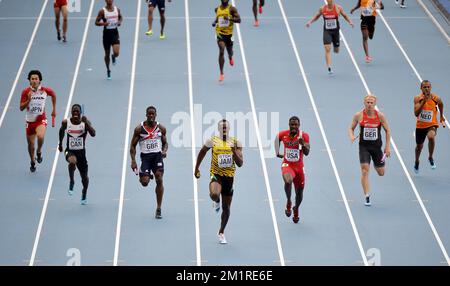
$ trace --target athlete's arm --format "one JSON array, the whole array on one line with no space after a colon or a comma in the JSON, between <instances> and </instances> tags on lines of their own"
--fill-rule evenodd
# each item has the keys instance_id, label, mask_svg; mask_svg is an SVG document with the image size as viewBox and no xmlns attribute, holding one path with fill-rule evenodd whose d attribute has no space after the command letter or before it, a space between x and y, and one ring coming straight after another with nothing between
<instances>
[{"instance_id":1,"label":"athlete's arm","mask_svg":"<svg viewBox=\"0 0 450 286\"><path fill-rule=\"evenodd\" d=\"M279 135L277 135L275 139L274 145L276 156L279 158L283 158L284 156L280 154L279 155L280 146L281 138L280 140Z\"/></svg>"},{"instance_id":2,"label":"athlete's arm","mask_svg":"<svg viewBox=\"0 0 450 286\"><path fill-rule=\"evenodd\" d=\"M137 166L135 158L136 154L136 146L139 140L140 134L140 125L139 125L135 128L134 133L131 141L130 148L131 164L131 168L134 172L137 168Z\"/></svg>"},{"instance_id":3,"label":"athlete's arm","mask_svg":"<svg viewBox=\"0 0 450 286\"><path fill-rule=\"evenodd\" d=\"M22 111L27 108L31 99L31 96L32 92L30 89L28 93L26 93L26 88L22 93L21 97L20 106L20 111Z\"/></svg>"},{"instance_id":4,"label":"athlete's arm","mask_svg":"<svg viewBox=\"0 0 450 286\"><path fill-rule=\"evenodd\" d=\"M235 7L231 7L230 9L230 13L232 17L231 16L230 21L234 22L235 23L241 23L241 18L236 8Z\"/></svg>"},{"instance_id":5,"label":"athlete's arm","mask_svg":"<svg viewBox=\"0 0 450 286\"><path fill-rule=\"evenodd\" d=\"M214 27L217 25L218 21L218 17L216 16L216 18L215 19L212 24L213 28ZM215 10L215 14L217 15L217 10L217 8L215 8L214 12Z\"/></svg>"},{"instance_id":6,"label":"athlete's arm","mask_svg":"<svg viewBox=\"0 0 450 286\"><path fill-rule=\"evenodd\" d=\"M437 99L437 104L439 108L440 114L440 121L444 126L445 121L444 112L444 107L443 102L441 98L437 97L438 101Z\"/></svg>"},{"instance_id":7,"label":"athlete's arm","mask_svg":"<svg viewBox=\"0 0 450 286\"><path fill-rule=\"evenodd\" d=\"M51 90L48 90L52 92L49 92L49 95L51 95L52 107L52 111L51 115L52 117L56 117L56 94Z\"/></svg>"},{"instance_id":8,"label":"athlete's arm","mask_svg":"<svg viewBox=\"0 0 450 286\"><path fill-rule=\"evenodd\" d=\"M353 27L354 27L354 25L351 20L345 12L343 8L340 6L338 6L340 10L340 13L347 22Z\"/></svg>"},{"instance_id":9,"label":"athlete's arm","mask_svg":"<svg viewBox=\"0 0 450 286\"><path fill-rule=\"evenodd\" d=\"M357 4L356 5L353 9L352 8L350 12L352 15L354 11L360 8L361 2L361 0L358 0Z\"/></svg>"},{"instance_id":10,"label":"athlete's arm","mask_svg":"<svg viewBox=\"0 0 450 286\"><path fill-rule=\"evenodd\" d=\"M311 19L306 23L306 27L308 27L309 28L312 23L319 19L319 18L322 14L322 8L319 8L319 10L317 14Z\"/></svg>"},{"instance_id":11,"label":"athlete's arm","mask_svg":"<svg viewBox=\"0 0 450 286\"><path fill-rule=\"evenodd\" d=\"M233 155L233 159L237 166L240 167L243 165L243 160L242 145L240 141L236 139L235 144L232 148Z\"/></svg>"},{"instance_id":12,"label":"athlete's arm","mask_svg":"<svg viewBox=\"0 0 450 286\"><path fill-rule=\"evenodd\" d=\"M199 154L198 154L195 168L194 175L197 179L200 178L200 173L199 168L203 160L210 148L212 148L212 144L213 146L211 139L208 139L205 143L202 148L199 152Z\"/></svg>"},{"instance_id":13,"label":"athlete's arm","mask_svg":"<svg viewBox=\"0 0 450 286\"><path fill-rule=\"evenodd\" d=\"M352 143L355 141L356 137L354 135L354 130L359 122L360 112L359 112L355 114L353 118L350 126L348 130L348 135Z\"/></svg>"},{"instance_id":14,"label":"athlete's arm","mask_svg":"<svg viewBox=\"0 0 450 286\"><path fill-rule=\"evenodd\" d=\"M162 154L163 158L165 158L167 154L168 146L166 134L166 128L160 124L160 128L162 136L161 135L162 147Z\"/></svg>"},{"instance_id":15,"label":"athlete's arm","mask_svg":"<svg viewBox=\"0 0 450 286\"><path fill-rule=\"evenodd\" d=\"M426 99L420 95L419 95L414 98L414 113L416 117L419 116L419 115L421 112L425 103L426 103Z\"/></svg>"},{"instance_id":16,"label":"athlete's arm","mask_svg":"<svg viewBox=\"0 0 450 286\"><path fill-rule=\"evenodd\" d=\"M121 11L118 7L118 18L119 22L118 20L118 26L121 26L123 18L122 17Z\"/></svg>"},{"instance_id":17,"label":"athlete's arm","mask_svg":"<svg viewBox=\"0 0 450 286\"><path fill-rule=\"evenodd\" d=\"M305 156L307 156L308 155L310 151L310 147L309 138L308 134L304 134L304 137L300 137L299 140L299 144L302 145L302 151Z\"/></svg>"},{"instance_id":18,"label":"athlete's arm","mask_svg":"<svg viewBox=\"0 0 450 286\"><path fill-rule=\"evenodd\" d=\"M82 116L81 121L85 123L86 128L91 137L95 137L96 136L96 132L94 128L93 128L91 123L87 118L86 116Z\"/></svg>"},{"instance_id":19,"label":"athlete's arm","mask_svg":"<svg viewBox=\"0 0 450 286\"><path fill-rule=\"evenodd\" d=\"M380 111L379 115L380 121L386 133L386 140L384 153L385 153L387 157L390 157L390 141L391 133L386 117Z\"/></svg>"},{"instance_id":20,"label":"athlete's arm","mask_svg":"<svg viewBox=\"0 0 450 286\"><path fill-rule=\"evenodd\" d=\"M59 132L59 140L58 149L61 153L63 151L62 144L63 138L64 140L65 131L67 127L67 121L65 118L62 122Z\"/></svg>"},{"instance_id":21,"label":"athlete's arm","mask_svg":"<svg viewBox=\"0 0 450 286\"><path fill-rule=\"evenodd\" d=\"M100 10L96 18L95 25L98 26L107 26L109 22L103 21L104 17L104 13L103 9L100 9Z\"/></svg>"}]
</instances>

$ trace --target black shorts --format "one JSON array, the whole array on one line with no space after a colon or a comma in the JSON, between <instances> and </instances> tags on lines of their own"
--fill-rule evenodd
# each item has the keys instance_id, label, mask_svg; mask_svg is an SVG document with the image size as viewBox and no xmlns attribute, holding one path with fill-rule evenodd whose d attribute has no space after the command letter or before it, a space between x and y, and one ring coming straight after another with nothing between
<instances>
[{"instance_id":1,"label":"black shorts","mask_svg":"<svg viewBox=\"0 0 450 286\"><path fill-rule=\"evenodd\" d=\"M340 40L339 29L335 29L329 30L324 29L323 34L323 44L326 45L333 43L333 47L335 47L335 48L340 46Z\"/></svg>"},{"instance_id":2,"label":"black shorts","mask_svg":"<svg viewBox=\"0 0 450 286\"><path fill-rule=\"evenodd\" d=\"M380 145L364 144L359 144L359 154L360 164L370 164L371 159L373 160L375 167L382 167L386 164L384 163L386 162L382 161L383 155L383 153Z\"/></svg>"},{"instance_id":3,"label":"black shorts","mask_svg":"<svg viewBox=\"0 0 450 286\"><path fill-rule=\"evenodd\" d=\"M147 0L148 6L150 7L154 7L154 8L158 7L158 9L160 12L164 12L165 10L165 0Z\"/></svg>"},{"instance_id":4,"label":"black shorts","mask_svg":"<svg viewBox=\"0 0 450 286\"><path fill-rule=\"evenodd\" d=\"M429 131L432 130L434 130L436 134L437 132L437 127L435 126L430 126L432 127L424 128L416 128L415 136L416 142L417 145L423 144L426 138Z\"/></svg>"},{"instance_id":5,"label":"black shorts","mask_svg":"<svg viewBox=\"0 0 450 286\"><path fill-rule=\"evenodd\" d=\"M233 191L234 193L233 187L234 177L223 176L214 174L211 174L211 182L216 182L220 184L221 186L221 194L225 196L233 196Z\"/></svg>"},{"instance_id":6,"label":"black shorts","mask_svg":"<svg viewBox=\"0 0 450 286\"><path fill-rule=\"evenodd\" d=\"M141 153L140 158L141 156L141 165L139 175L141 177L146 176L150 176L150 171L154 174L158 171L162 172L163 174L164 170L164 166L163 159L161 152L157 152L159 153L149 153L147 154Z\"/></svg>"},{"instance_id":7,"label":"black shorts","mask_svg":"<svg viewBox=\"0 0 450 286\"><path fill-rule=\"evenodd\" d=\"M374 35L373 34L375 27L376 20L376 16L362 16L361 14L361 30L368 29L369 33L370 34Z\"/></svg>"},{"instance_id":8,"label":"black shorts","mask_svg":"<svg viewBox=\"0 0 450 286\"><path fill-rule=\"evenodd\" d=\"M103 32L103 45L105 50L109 50L112 45L120 44L120 39L118 29L109 29L111 30L105 29Z\"/></svg>"},{"instance_id":9,"label":"black shorts","mask_svg":"<svg viewBox=\"0 0 450 286\"><path fill-rule=\"evenodd\" d=\"M86 173L87 175L88 169L88 163L86 158L86 154L85 150L70 150L66 149L65 152L65 157L67 162L69 162L69 160L68 160L70 156L75 156L77 161L76 165L80 173Z\"/></svg>"},{"instance_id":10,"label":"black shorts","mask_svg":"<svg viewBox=\"0 0 450 286\"><path fill-rule=\"evenodd\" d=\"M220 42L224 42L226 47L232 47L233 45L233 36L231 35L226 35L216 34L216 38L218 43Z\"/></svg>"}]
</instances>

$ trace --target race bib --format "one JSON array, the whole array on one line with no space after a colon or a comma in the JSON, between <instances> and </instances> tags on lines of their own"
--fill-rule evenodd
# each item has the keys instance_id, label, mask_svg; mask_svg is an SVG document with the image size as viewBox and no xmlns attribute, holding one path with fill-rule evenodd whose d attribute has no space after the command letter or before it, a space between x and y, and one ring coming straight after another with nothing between
<instances>
[{"instance_id":1,"label":"race bib","mask_svg":"<svg viewBox=\"0 0 450 286\"><path fill-rule=\"evenodd\" d=\"M432 122L433 115L433 111L429 110L422 110L419 116L419 121L424 122L428 122L428 123Z\"/></svg>"},{"instance_id":2,"label":"race bib","mask_svg":"<svg viewBox=\"0 0 450 286\"><path fill-rule=\"evenodd\" d=\"M31 113L35 115L39 115L43 113L44 110L42 106L38 105L31 105L29 111Z\"/></svg>"},{"instance_id":3,"label":"race bib","mask_svg":"<svg viewBox=\"0 0 450 286\"><path fill-rule=\"evenodd\" d=\"M337 20L335 19L325 19L325 29L336 29L337 27Z\"/></svg>"},{"instance_id":4,"label":"race bib","mask_svg":"<svg viewBox=\"0 0 450 286\"><path fill-rule=\"evenodd\" d=\"M378 139L378 128L373 128L365 127L363 130L363 139L369 141L374 141Z\"/></svg>"},{"instance_id":5,"label":"race bib","mask_svg":"<svg viewBox=\"0 0 450 286\"><path fill-rule=\"evenodd\" d=\"M373 12L373 8L371 7L366 7L362 8L362 15L365 16L372 16Z\"/></svg>"},{"instance_id":6,"label":"race bib","mask_svg":"<svg viewBox=\"0 0 450 286\"><path fill-rule=\"evenodd\" d=\"M84 144L83 137L69 137L69 149L72 150L82 150L84 146Z\"/></svg>"},{"instance_id":7,"label":"race bib","mask_svg":"<svg viewBox=\"0 0 450 286\"><path fill-rule=\"evenodd\" d=\"M146 151L157 151L159 148L159 140L157 139L148 139L145 143L145 147Z\"/></svg>"},{"instance_id":8,"label":"race bib","mask_svg":"<svg viewBox=\"0 0 450 286\"><path fill-rule=\"evenodd\" d=\"M298 162L300 158L300 150L296 149L286 149L285 157L287 161L292 162Z\"/></svg>"},{"instance_id":9,"label":"race bib","mask_svg":"<svg viewBox=\"0 0 450 286\"><path fill-rule=\"evenodd\" d=\"M229 26L230 22L228 18L226 19L223 17L219 17L218 20L218 24L220 28L227 27Z\"/></svg>"},{"instance_id":10,"label":"race bib","mask_svg":"<svg viewBox=\"0 0 450 286\"><path fill-rule=\"evenodd\" d=\"M219 154L218 157L218 164L219 168L228 168L232 167L233 159L231 154Z\"/></svg>"}]
</instances>

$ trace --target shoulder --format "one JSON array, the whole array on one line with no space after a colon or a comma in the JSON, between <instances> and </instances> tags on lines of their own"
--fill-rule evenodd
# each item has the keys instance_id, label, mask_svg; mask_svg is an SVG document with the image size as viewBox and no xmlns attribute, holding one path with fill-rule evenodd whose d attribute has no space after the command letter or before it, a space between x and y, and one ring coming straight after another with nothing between
<instances>
[{"instance_id":1,"label":"shoulder","mask_svg":"<svg viewBox=\"0 0 450 286\"><path fill-rule=\"evenodd\" d=\"M210 137L212 138L209 138L205 141L204 146L206 146L208 148L212 148L214 144L214 141L213 141L215 137Z\"/></svg>"},{"instance_id":2,"label":"shoulder","mask_svg":"<svg viewBox=\"0 0 450 286\"><path fill-rule=\"evenodd\" d=\"M378 111L377 113L379 118L380 118L381 121L386 121L386 117L383 112Z\"/></svg>"},{"instance_id":3,"label":"shoulder","mask_svg":"<svg viewBox=\"0 0 450 286\"><path fill-rule=\"evenodd\" d=\"M309 138L310 138L308 133L303 131L302 136L306 143L307 141L309 144Z\"/></svg>"},{"instance_id":4,"label":"shoulder","mask_svg":"<svg viewBox=\"0 0 450 286\"><path fill-rule=\"evenodd\" d=\"M42 87L42 88L47 94L47 95L51 96L55 96L56 95L53 89L49 87Z\"/></svg>"},{"instance_id":5,"label":"shoulder","mask_svg":"<svg viewBox=\"0 0 450 286\"><path fill-rule=\"evenodd\" d=\"M419 102L422 98L422 94L417 94L419 95L414 96L414 101L415 103Z\"/></svg>"},{"instance_id":6,"label":"shoulder","mask_svg":"<svg viewBox=\"0 0 450 286\"><path fill-rule=\"evenodd\" d=\"M237 8L233 6L230 7L230 12L235 13L237 13Z\"/></svg>"},{"instance_id":7,"label":"shoulder","mask_svg":"<svg viewBox=\"0 0 450 286\"><path fill-rule=\"evenodd\" d=\"M436 102L437 103L441 102L441 98L437 95L433 93L432 96L432 100Z\"/></svg>"},{"instance_id":8,"label":"shoulder","mask_svg":"<svg viewBox=\"0 0 450 286\"><path fill-rule=\"evenodd\" d=\"M280 140L282 140L283 137L287 135L289 131L287 130L283 130L279 132L278 135L277 135Z\"/></svg>"},{"instance_id":9,"label":"shoulder","mask_svg":"<svg viewBox=\"0 0 450 286\"><path fill-rule=\"evenodd\" d=\"M358 119L361 117L362 117L363 111L359 111L355 113L353 117L353 119L357 120Z\"/></svg>"},{"instance_id":10,"label":"shoulder","mask_svg":"<svg viewBox=\"0 0 450 286\"><path fill-rule=\"evenodd\" d=\"M166 131L166 127L164 125L160 124L159 123L159 127L162 133L165 135Z\"/></svg>"},{"instance_id":11,"label":"shoulder","mask_svg":"<svg viewBox=\"0 0 450 286\"><path fill-rule=\"evenodd\" d=\"M23 90L21 94L23 98L23 96L27 96L28 92L29 93L31 89L32 88L28 87L24 89Z\"/></svg>"},{"instance_id":12,"label":"shoulder","mask_svg":"<svg viewBox=\"0 0 450 286\"><path fill-rule=\"evenodd\" d=\"M140 123L134 128L134 132L136 133L139 133L141 129L141 124Z\"/></svg>"}]
</instances>

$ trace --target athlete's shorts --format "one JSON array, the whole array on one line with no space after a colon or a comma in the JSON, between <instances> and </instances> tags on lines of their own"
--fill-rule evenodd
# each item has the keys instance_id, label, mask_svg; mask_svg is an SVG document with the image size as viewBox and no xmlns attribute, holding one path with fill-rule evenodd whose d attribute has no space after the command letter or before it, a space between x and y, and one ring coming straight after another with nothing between
<instances>
[{"instance_id":1,"label":"athlete's shorts","mask_svg":"<svg viewBox=\"0 0 450 286\"><path fill-rule=\"evenodd\" d=\"M415 136L416 142L416 144L423 144L426 138L429 131L432 130L434 130L436 134L437 132L437 127L435 126L430 126L432 127L424 128L416 128Z\"/></svg>"},{"instance_id":2,"label":"athlete's shorts","mask_svg":"<svg viewBox=\"0 0 450 286\"><path fill-rule=\"evenodd\" d=\"M335 47L335 48L340 46L340 40L339 29L335 29L329 30L324 29L323 34L323 44L326 45L333 43L333 47Z\"/></svg>"},{"instance_id":3,"label":"athlete's shorts","mask_svg":"<svg viewBox=\"0 0 450 286\"><path fill-rule=\"evenodd\" d=\"M376 16L362 16L361 14L361 30L367 29L369 33L369 38L372 39L373 37L374 29L375 31Z\"/></svg>"},{"instance_id":4,"label":"athlete's shorts","mask_svg":"<svg viewBox=\"0 0 450 286\"><path fill-rule=\"evenodd\" d=\"M104 29L103 34L103 45L105 50L109 50L112 45L120 44L120 42L119 33L117 29L113 29L107 30L109 29Z\"/></svg>"},{"instance_id":5,"label":"athlete's shorts","mask_svg":"<svg viewBox=\"0 0 450 286\"><path fill-rule=\"evenodd\" d=\"M223 42L225 43L226 47L232 47L233 45L233 36L231 35L226 35L216 34L216 38L218 43L222 41Z\"/></svg>"},{"instance_id":6,"label":"athlete's shorts","mask_svg":"<svg viewBox=\"0 0 450 286\"><path fill-rule=\"evenodd\" d=\"M26 122L26 135L29 136L36 134L36 130L38 126L42 125L46 127L47 125L47 120L45 119L40 120L35 122Z\"/></svg>"},{"instance_id":7,"label":"athlete's shorts","mask_svg":"<svg viewBox=\"0 0 450 286\"><path fill-rule=\"evenodd\" d=\"M296 190L303 189L304 189L305 183L305 179L304 170L303 166L297 165L299 164L282 163L281 169L282 171L282 175L288 173L292 175L294 186Z\"/></svg>"},{"instance_id":8,"label":"athlete's shorts","mask_svg":"<svg viewBox=\"0 0 450 286\"><path fill-rule=\"evenodd\" d=\"M68 4L67 0L54 0L54 8L62 8L63 6L67 6Z\"/></svg>"},{"instance_id":9,"label":"athlete's shorts","mask_svg":"<svg viewBox=\"0 0 450 286\"><path fill-rule=\"evenodd\" d=\"M384 155L381 149L381 146L377 145L365 144L359 144L359 154L360 164L370 164L371 159L373 160L375 167L382 167L386 164L384 163L386 162L382 161Z\"/></svg>"},{"instance_id":10,"label":"athlete's shorts","mask_svg":"<svg viewBox=\"0 0 450 286\"><path fill-rule=\"evenodd\" d=\"M86 173L87 175L88 169L88 163L86 157L86 151L84 150L70 150L66 149L65 152L65 157L67 162L69 162L69 157L74 156L76 157L76 165L80 173Z\"/></svg>"},{"instance_id":11,"label":"athlete's shorts","mask_svg":"<svg viewBox=\"0 0 450 286\"><path fill-rule=\"evenodd\" d=\"M158 9L160 12L164 12L165 10L165 0L146 0L148 4L149 7L154 7L154 8L158 7Z\"/></svg>"},{"instance_id":12,"label":"athlete's shorts","mask_svg":"<svg viewBox=\"0 0 450 286\"><path fill-rule=\"evenodd\" d=\"M233 196L234 191L233 187L234 177L223 176L215 174L211 174L211 182L209 183L215 182L219 183L221 186L221 194L225 196Z\"/></svg>"},{"instance_id":13,"label":"athlete's shorts","mask_svg":"<svg viewBox=\"0 0 450 286\"><path fill-rule=\"evenodd\" d=\"M163 158L161 152L157 152L159 153L149 153L147 154L141 153L140 158L141 156L141 165L139 175L140 177L149 176L151 171L154 175L159 170L162 174L164 171L164 167Z\"/></svg>"}]
</instances>

